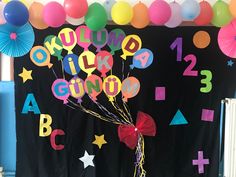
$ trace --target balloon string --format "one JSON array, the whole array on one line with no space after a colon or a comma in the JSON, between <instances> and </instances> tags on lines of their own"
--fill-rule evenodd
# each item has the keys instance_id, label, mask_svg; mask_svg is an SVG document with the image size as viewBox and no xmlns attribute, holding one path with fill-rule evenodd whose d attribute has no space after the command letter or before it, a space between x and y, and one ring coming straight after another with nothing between
<instances>
[{"instance_id":1,"label":"balloon string","mask_svg":"<svg viewBox=\"0 0 236 177\"><path fill-rule=\"evenodd\" d=\"M60 60L61 62L61 67L63 78L64 79L65 79L64 66L62 60Z\"/></svg>"},{"instance_id":2,"label":"balloon string","mask_svg":"<svg viewBox=\"0 0 236 177\"><path fill-rule=\"evenodd\" d=\"M58 77L54 69L52 67L51 70L52 70L55 77L57 80Z\"/></svg>"},{"instance_id":3,"label":"balloon string","mask_svg":"<svg viewBox=\"0 0 236 177\"><path fill-rule=\"evenodd\" d=\"M136 160L134 173L134 177L145 177L146 175L146 171L145 171L143 166L144 164L145 156L144 152L145 146L144 142L144 138L140 133L139 137L138 142L136 149L135 156L136 154Z\"/></svg>"},{"instance_id":4,"label":"balloon string","mask_svg":"<svg viewBox=\"0 0 236 177\"><path fill-rule=\"evenodd\" d=\"M75 106L79 108L84 112L89 114L100 119L104 121L109 122L116 124L122 124L119 122L114 120L108 119L108 118L101 115L100 114L93 111L85 108L82 104L79 104L75 103L69 99L68 100L69 102Z\"/></svg>"},{"instance_id":5,"label":"balloon string","mask_svg":"<svg viewBox=\"0 0 236 177\"><path fill-rule=\"evenodd\" d=\"M125 121L126 122L129 124L134 124L132 122L134 121L130 121L128 116L126 114L119 106L116 100L116 98L113 99L115 100L111 102L111 103L113 107L118 113Z\"/></svg>"},{"instance_id":6,"label":"balloon string","mask_svg":"<svg viewBox=\"0 0 236 177\"><path fill-rule=\"evenodd\" d=\"M123 106L128 116L130 121L133 123L132 114L131 116L130 110L127 104L125 104L127 103L122 100L123 104Z\"/></svg>"},{"instance_id":7,"label":"balloon string","mask_svg":"<svg viewBox=\"0 0 236 177\"><path fill-rule=\"evenodd\" d=\"M126 124L126 122L123 122L125 121L118 119L120 118L116 116L118 115L113 114L112 112L108 111L106 107L105 107L101 104L98 102L94 102L105 115L111 118L113 118L118 122L123 123L121 124Z\"/></svg>"}]
</instances>

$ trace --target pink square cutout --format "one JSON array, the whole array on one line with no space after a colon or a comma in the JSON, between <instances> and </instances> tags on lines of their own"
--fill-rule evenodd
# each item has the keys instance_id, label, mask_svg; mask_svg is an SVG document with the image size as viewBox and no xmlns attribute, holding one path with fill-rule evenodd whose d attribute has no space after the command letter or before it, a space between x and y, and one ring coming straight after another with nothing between
<instances>
[{"instance_id":1,"label":"pink square cutout","mask_svg":"<svg viewBox=\"0 0 236 177\"><path fill-rule=\"evenodd\" d=\"M202 109L202 113L201 120L206 121L208 121L213 122L214 120L214 110L204 109Z\"/></svg>"},{"instance_id":2,"label":"pink square cutout","mask_svg":"<svg viewBox=\"0 0 236 177\"><path fill-rule=\"evenodd\" d=\"M160 101L167 99L166 98L165 87L156 87L155 92L155 100Z\"/></svg>"}]
</instances>

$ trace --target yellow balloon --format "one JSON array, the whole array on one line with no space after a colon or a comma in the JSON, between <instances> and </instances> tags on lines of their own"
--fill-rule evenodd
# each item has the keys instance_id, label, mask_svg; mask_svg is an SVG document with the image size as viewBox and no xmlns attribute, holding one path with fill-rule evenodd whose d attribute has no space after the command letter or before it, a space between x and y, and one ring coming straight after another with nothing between
<instances>
[{"instance_id":1,"label":"yellow balloon","mask_svg":"<svg viewBox=\"0 0 236 177\"><path fill-rule=\"evenodd\" d=\"M72 54L73 53L72 50L75 46L77 43L77 37L75 31L70 28L66 28L62 29L59 33L58 36L61 41L63 45L63 48L68 51L68 54Z\"/></svg>"},{"instance_id":2,"label":"yellow balloon","mask_svg":"<svg viewBox=\"0 0 236 177\"><path fill-rule=\"evenodd\" d=\"M229 9L233 17L236 17L236 0L231 0L229 5Z\"/></svg>"},{"instance_id":3,"label":"yellow balloon","mask_svg":"<svg viewBox=\"0 0 236 177\"><path fill-rule=\"evenodd\" d=\"M137 50L138 51L142 46L142 42L139 36L135 35L129 35L127 36L126 36L122 43L122 48L123 54L121 56L125 61L126 59L126 57L129 56L133 56Z\"/></svg>"},{"instance_id":4,"label":"yellow balloon","mask_svg":"<svg viewBox=\"0 0 236 177\"><path fill-rule=\"evenodd\" d=\"M85 71L83 72L87 73L87 74L89 77L96 68L95 63L95 54L89 51L84 51L79 57L79 65L82 71Z\"/></svg>"},{"instance_id":5,"label":"yellow balloon","mask_svg":"<svg viewBox=\"0 0 236 177\"><path fill-rule=\"evenodd\" d=\"M103 82L103 89L104 93L108 96L109 100L110 101L114 101L114 97L120 93L121 89L121 85L122 85L120 80L117 76L113 75L109 75L111 76L106 77Z\"/></svg>"},{"instance_id":6,"label":"yellow balloon","mask_svg":"<svg viewBox=\"0 0 236 177\"><path fill-rule=\"evenodd\" d=\"M121 25L125 25L127 24L132 20L133 16L133 10L132 6L128 3L123 1L120 1L116 2L113 6L111 10L111 15L112 19L116 24Z\"/></svg>"}]
</instances>

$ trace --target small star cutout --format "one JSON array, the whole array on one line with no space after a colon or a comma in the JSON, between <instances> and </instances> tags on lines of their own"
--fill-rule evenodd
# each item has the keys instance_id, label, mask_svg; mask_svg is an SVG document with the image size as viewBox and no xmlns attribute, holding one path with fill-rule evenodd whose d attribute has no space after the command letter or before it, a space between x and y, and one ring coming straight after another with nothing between
<instances>
[{"instance_id":1,"label":"small star cutout","mask_svg":"<svg viewBox=\"0 0 236 177\"><path fill-rule=\"evenodd\" d=\"M97 145L99 148L100 150L102 147L102 145L107 144L107 143L104 138L104 134L100 136L95 135L95 141L93 141L93 144Z\"/></svg>"},{"instance_id":2,"label":"small star cutout","mask_svg":"<svg viewBox=\"0 0 236 177\"><path fill-rule=\"evenodd\" d=\"M233 66L234 62L232 60L228 60L230 61L227 61L227 65L231 67Z\"/></svg>"},{"instance_id":3,"label":"small star cutout","mask_svg":"<svg viewBox=\"0 0 236 177\"><path fill-rule=\"evenodd\" d=\"M21 72L18 76L22 78L23 79L23 83L24 83L28 80L33 80L32 75L31 77L32 71L33 70L26 70L23 66L23 69L22 74Z\"/></svg>"},{"instance_id":4,"label":"small star cutout","mask_svg":"<svg viewBox=\"0 0 236 177\"><path fill-rule=\"evenodd\" d=\"M95 155L89 155L87 151L85 150L84 156L80 158L79 159L83 162L84 166L84 169L88 167L89 166L93 166L94 168L93 158L94 160Z\"/></svg>"}]
</instances>

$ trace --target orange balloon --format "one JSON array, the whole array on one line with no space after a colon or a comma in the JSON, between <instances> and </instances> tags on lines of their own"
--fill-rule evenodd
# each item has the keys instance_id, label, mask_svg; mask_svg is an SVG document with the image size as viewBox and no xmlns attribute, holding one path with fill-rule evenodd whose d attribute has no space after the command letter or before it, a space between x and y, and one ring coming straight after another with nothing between
<instances>
[{"instance_id":1,"label":"orange balloon","mask_svg":"<svg viewBox=\"0 0 236 177\"><path fill-rule=\"evenodd\" d=\"M133 17L131 23L132 26L139 29L146 27L149 23L150 20L149 19L148 9L146 5L144 3L140 2L136 4L133 8Z\"/></svg>"},{"instance_id":2,"label":"orange balloon","mask_svg":"<svg viewBox=\"0 0 236 177\"><path fill-rule=\"evenodd\" d=\"M231 0L229 5L229 9L233 17L236 17L236 0Z\"/></svg>"},{"instance_id":3,"label":"orange balloon","mask_svg":"<svg viewBox=\"0 0 236 177\"><path fill-rule=\"evenodd\" d=\"M194 34L193 41L194 45L198 48L202 49L207 47L210 43L211 39L209 34L207 33L209 32L203 31L198 31L198 32Z\"/></svg>"},{"instance_id":4,"label":"orange balloon","mask_svg":"<svg viewBox=\"0 0 236 177\"><path fill-rule=\"evenodd\" d=\"M35 27L37 29L44 29L48 28L48 25L44 22L43 17L43 8L44 8L43 4L42 4L38 2L34 2L34 4L33 2L29 9L29 20L33 27Z\"/></svg>"}]
</instances>

